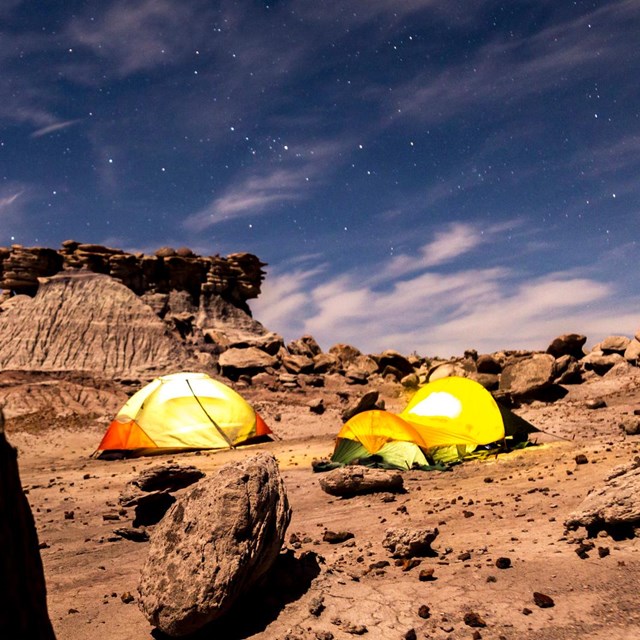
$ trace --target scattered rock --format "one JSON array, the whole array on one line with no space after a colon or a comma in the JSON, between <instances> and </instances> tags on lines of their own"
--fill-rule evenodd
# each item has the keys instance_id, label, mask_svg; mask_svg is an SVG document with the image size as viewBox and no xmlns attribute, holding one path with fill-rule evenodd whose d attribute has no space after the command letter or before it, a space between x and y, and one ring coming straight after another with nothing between
<instances>
[{"instance_id":1,"label":"scattered rock","mask_svg":"<svg viewBox=\"0 0 640 640\"><path fill-rule=\"evenodd\" d=\"M504 366L500 381L500 390L509 392L513 398L526 400L537 399L544 399L550 391L554 374L554 356L547 354L534 354L528 357L513 359Z\"/></svg>"},{"instance_id":2,"label":"scattered rock","mask_svg":"<svg viewBox=\"0 0 640 640\"><path fill-rule=\"evenodd\" d=\"M387 530L384 539L382 543L383 547L389 550L394 558L409 558L417 556L432 556L437 555L431 547L439 532L437 528L431 528L417 529L413 530L404 528L393 528Z\"/></svg>"},{"instance_id":3,"label":"scattered rock","mask_svg":"<svg viewBox=\"0 0 640 640\"><path fill-rule=\"evenodd\" d=\"M511 567L512 566L511 559L507 557L498 557L495 563L495 566L499 569L507 569Z\"/></svg>"},{"instance_id":4,"label":"scattered rock","mask_svg":"<svg viewBox=\"0 0 640 640\"><path fill-rule=\"evenodd\" d=\"M538 607L543 608L547 608L554 607L555 603L553 599L549 596L545 594L538 592L534 592L533 595L534 602Z\"/></svg>"},{"instance_id":5,"label":"scattered rock","mask_svg":"<svg viewBox=\"0 0 640 640\"><path fill-rule=\"evenodd\" d=\"M401 492L404 488L403 478L401 472L389 470L350 465L350 466L334 469L323 474L319 481L321 488L330 495L342 497L350 497L361 494L380 492Z\"/></svg>"},{"instance_id":6,"label":"scattered rock","mask_svg":"<svg viewBox=\"0 0 640 640\"><path fill-rule=\"evenodd\" d=\"M584 406L588 409L594 410L607 407L607 403L601 398L594 398L586 401Z\"/></svg>"},{"instance_id":7,"label":"scattered rock","mask_svg":"<svg viewBox=\"0 0 640 640\"><path fill-rule=\"evenodd\" d=\"M585 355L583 349L587 339L586 336L578 334L564 334L554 339L547 349L546 352L555 358L559 358L566 355L571 356L579 360Z\"/></svg>"},{"instance_id":8,"label":"scattered rock","mask_svg":"<svg viewBox=\"0 0 640 640\"><path fill-rule=\"evenodd\" d=\"M325 407L323 399L319 398L320 399L311 400L308 404L309 410L313 413L320 415L324 413L326 408Z\"/></svg>"},{"instance_id":9,"label":"scattered rock","mask_svg":"<svg viewBox=\"0 0 640 640\"><path fill-rule=\"evenodd\" d=\"M423 619L427 619L431 617L430 607L424 604L419 607L418 612L418 616Z\"/></svg>"},{"instance_id":10,"label":"scattered rock","mask_svg":"<svg viewBox=\"0 0 640 640\"><path fill-rule=\"evenodd\" d=\"M486 627L486 623L478 613L474 612L467 612L464 616L464 623L468 626L476 628L481 628Z\"/></svg>"},{"instance_id":11,"label":"scattered rock","mask_svg":"<svg viewBox=\"0 0 640 640\"><path fill-rule=\"evenodd\" d=\"M624 354L631 341L627 336L609 336L600 343L600 349L605 355L613 353Z\"/></svg>"},{"instance_id":12,"label":"scattered rock","mask_svg":"<svg viewBox=\"0 0 640 640\"><path fill-rule=\"evenodd\" d=\"M323 541L327 542L331 544L338 544L350 539L354 538L354 534L352 532L346 531L333 532L333 531L326 530L323 535Z\"/></svg>"},{"instance_id":13,"label":"scattered rock","mask_svg":"<svg viewBox=\"0 0 640 640\"><path fill-rule=\"evenodd\" d=\"M114 529L114 533L122 538L136 542L145 542L149 540L149 535L145 528L141 528L123 527L115 530Z\"/></svg>"},{"instance_id":14,"label":"scattered rock","mask_svg":"<svg viewBox=\"0 0 640 640\"><path fill-rule=\"evenodd\" d=\"M601 530L608 531L615 538L635 536L634 528L640 524L640 458L636 458L632 463L624 467L620 467L610 474L601 487L593 490L576 510L570 514L565 523L568 528L574 529L580 526L585 527L592 538Z\"/></svg>"},{"instance_id":15,"label":"scattered rock","mask_svg":"<svg viewBox=\"0 0 640 640\"><path fill-rule=\"evenodd\" d=\"M620 427L626 435L636 435L640 434L640 417L634 415L624 418L620 423Z\"/></svg>"},{"instance_id":16,"label":"scattered rock","mask_svg":"<svg viewBox=\"0 0 640 640\"><path fill-rule=\"evenodd\" d=\"M576 464L579 465L587 464L588 463L588 459L586 455L584 454L577 454L574 459Z\"/></svg>"},{"instance_id":17,"label":"scattered rock","mask_svg":"<svg viewBox=\"0 0 640 640\"><path fill-rule=\"evenodd\" d=\"M376 408L376 402L378 401L379 395L379 391L369 391L359 398L342 412L342 418L343 422L347 422L351 418L359 413Z\"/></svg>"},{"instance_id":18,"label":"scattered rock","mask_svg":"<svg viewBox=\"0 0 640 640\"><path fill-rule=\"evenodd\" d=\"M196 482L205 476L204 472L191 465L168 464L153 466L143 471L136 477L127 484L121 495L120 502L124 506L131 506L134 502L129 503L127 499L127 494L131 486L143 491L175 491L186 487Z\"/></svg>"}]
</instances>

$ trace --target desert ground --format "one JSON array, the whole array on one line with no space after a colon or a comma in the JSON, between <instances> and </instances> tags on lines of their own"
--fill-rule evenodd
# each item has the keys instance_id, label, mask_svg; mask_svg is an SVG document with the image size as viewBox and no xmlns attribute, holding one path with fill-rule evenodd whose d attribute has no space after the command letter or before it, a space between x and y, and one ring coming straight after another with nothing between
<instances>
[{"instance_id":1,"label":"desert ground","mask_svg":"<svg viewBox=\"0 0 640 640\"><path fill-rule=\"evenodd\" d=\"M581 385L567 385L568 395L553 403L535 402L515 410L545 433L535 434L536 446L481 461L467 461L446 472L409 471L404 474L405 493L380 493L340 499L322 492L311 462L331 455L347 394L355 398L368 387L345 387L328 376L325 387L280 393L250 386L239 390L257 407L278 438L273 441L229 451L188 453L111 461L91 459L109 420L133 389L111 383L98 385L80 379L65 380L3 372L0 381L10 443L18 449L21 478L36 521L47 583L49 612L58 639L142 640L158 636L136 605L137 584L149 543L128 541L114 534L116 528L131 525L132 513L119 505L118 498L125 485L143 469L171 462L199 467L204 473L258 451L272 452L279 464L293 512L285 547L300 564L305 558L318 569L295 586L285 603L270 594L255 595L226 623L202 636L209 638L301 639L341 640L360 635L373 639L431 638L435 639L550 640L586 639L629 640L640 638L640 540L636 537L617 540L601 533L585 553L578 554L585 531L565 531L564 520L615 466L631 462L640 452L640 436L627 436L619 427L620 420L640 407L640 369L591 377ZM432 546L437 555L398 565L381 544L388 527L438 527L439 534ZM407 400L398 384L383 384L377 387L389 410L401 410ZM354 537L335 545L322 539L325 531L351 532ZM327 410L321 415L311 412L307 403L323 397ZM534 591L550 596L554 606L540 607L534 601ZM585 403L601 397L607 406L591 410Z\"/></svg>"}]
</instances>

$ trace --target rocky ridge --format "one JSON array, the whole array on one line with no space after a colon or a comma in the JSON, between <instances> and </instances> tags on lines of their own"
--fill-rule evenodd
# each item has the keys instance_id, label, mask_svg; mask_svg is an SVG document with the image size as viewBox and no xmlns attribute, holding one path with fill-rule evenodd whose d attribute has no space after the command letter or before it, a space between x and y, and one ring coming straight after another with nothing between
<instances>
[{"instance_id":1,"label":"rocky ridge","mask_svg":"<svg viewBox=\"0 0 640 640\"><path fill-rule=\"evenodd\" d=\"M35 295L39 285L38 279L69 270L82 270L108 275L121 282L138 295L150 294L164 294L174 291L183 291L188 293L193 301L197 302L200 295L208 296L217 295L249 313L246 301L258 297L264 276L264 264L256 256L249 253L236 253L225 256L199 256L187 248L160 248L152 256L141 253L132 254L119 249L69 240L62 243L62 248L58 250L47 248L16 245L0 248L0 289L13 294Z\"/></svg>"}]
</instances>

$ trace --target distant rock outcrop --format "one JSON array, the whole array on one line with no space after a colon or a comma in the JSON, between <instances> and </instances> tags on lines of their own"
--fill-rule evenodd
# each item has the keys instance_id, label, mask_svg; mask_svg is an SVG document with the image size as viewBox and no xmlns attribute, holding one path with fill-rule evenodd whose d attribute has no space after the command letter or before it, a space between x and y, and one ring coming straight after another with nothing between
<instances>
[{"instance_id":1,"label":"distant rock outcrop","mask_svg":"<svg viewBox=\"0 0 640 640\"><path fill-rule=\"evenodd\" d=\"M188 292L194 302L198 301L201 294L207 296L216 295L221 297L249 313L246 301L258 297L264 276L263 263L254 255L247 253L236 253L226 256L198 256L187 248L176 249L168 248L159 249L154 255L131 254L118 249L92 244L85 244L70 240L63 243L60 250L14 245L9 248L0 248L0 288L16 294L35 295L39 285L38 278L51 276L63 270L82 270L108 275L120 281L138 295L149 293L168 293L175 290Z\"/></svg>"},{"instance_id":2,"label":"distant rock outcrop","mask_svg":"<svg viewBox=\"0 0 640 640\"><path fill-rule=\"evenodd\" d=\"M43 281L33 299L25 297L0 315L0 369L52 371L67 370L97 372L110 376L128 376L145 372L150 373L183 368L192 361L185 347L172 335L163 321L129 289L110 277L83 271L62 273Z\"/></svg>"}]
</instances>

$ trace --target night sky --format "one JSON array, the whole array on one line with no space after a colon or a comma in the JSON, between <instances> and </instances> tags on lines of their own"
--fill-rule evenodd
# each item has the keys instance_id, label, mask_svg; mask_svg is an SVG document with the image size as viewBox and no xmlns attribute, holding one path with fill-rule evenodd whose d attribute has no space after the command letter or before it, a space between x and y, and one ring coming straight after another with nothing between
<instances>
[{"instance_id":1,"label":"night sky","mask_svg":"<svg viewBox=\"0 0 640 640\"><path fill-rule=\"evenodd\" d=\"M261 298L250 303L256 318L289 340L310 332L325 349L337 342L348 342L369 353L389 348L431 356L461 354L464 349L545 348L559 333L583 332L592 344L610 334L632 335L640 326L638 242L640 223L640 0L581 2L538 1L339 0L211 1L199 0L0 1L0 245L58 246L67 238L150 253L163 246L188 247L203 255L250 251L269 264Z\"/></svg>"}]
</instances>

